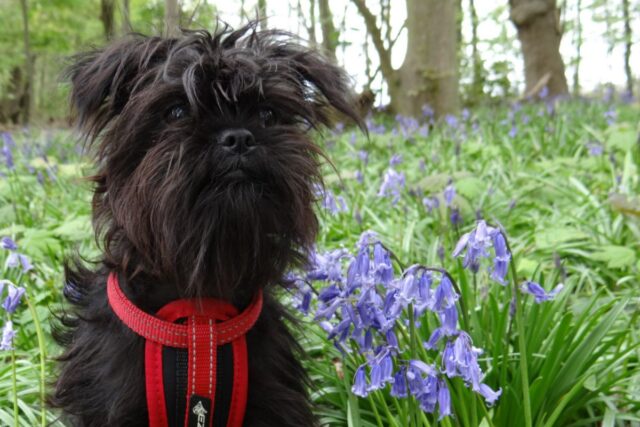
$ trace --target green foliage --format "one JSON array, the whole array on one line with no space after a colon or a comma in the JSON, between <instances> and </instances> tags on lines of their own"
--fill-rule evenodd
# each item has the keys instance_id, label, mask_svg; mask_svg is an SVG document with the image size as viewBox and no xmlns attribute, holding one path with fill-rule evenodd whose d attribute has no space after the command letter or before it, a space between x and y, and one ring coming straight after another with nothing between
<instances>
[{"instance_id":1,"label":"green foliage","mask_svg":"<svg viewBox=\"0 0 640 427\"><path fill-rule=\"evenodd\" d=\"M518 280L532 278L548 289L563 281L565 288L555 300L538 306L529 298L522 302L532 424L536 426L639 423L640 400L638 290L640 247L638 152L633 139L640 114L637 106L612 106L594 102L562 102L550 114L545 105L526 105L519 109L481 109L458 125L436 124L426 137L412 130L405 138L402 131L372 132L368 140L353 129L327 135L326 151L340 174L327 165L325 172L327 187L347 200L348 211L333 215L319 208L322 226L318 244L321 249L352 248L361 231L373 229L402 262L447 266L456 277L463 277L458 262L449 255L461 233L471 228L477 213L506 230L517 262ZM60 352L51 339L51 312L62 304L62 264L65 254L77 251L90 260L98 254L90 227L90 186L79 177L91 174L89 163L68 131L54 129L13 133L18 146L13 149L16 170L0 165L0 236L12 236L36 268L25 275L5 266L7 251L0 250L1 276L27 288L27 298L12 318L18 334L14 341L20 425L31 426L54 421L56 414L42 408L42 377L48 385L54 374L53 357ZM495 407L488 407L457 380L450 383L455 417L441 421L443 425L476 426L523 426L520 337L508 314L509 290L488 282L484 272L461 283L467 327L476 345L485 349L480 361L488 383L504 390ZM313 397L322 424L336 426L436 425L437 420L423 414L410 425L404 405L381 390L362 400L350 392L354 370L361 361L349 354L345 359L326 339L318 324L306 321L300 339L310 356L305 364L314 381ZM13 425L13 392L11 352L0 352L0 425ZM407 185L397 204L377 196L382 177L392 155L401 153L403 160L395 169L405 174ZM449 212L443 204L429 213L422 201L424 197L440 198L450 178L458 191L455 201L465 222L458 228L450 226ZM426 315L417 333L425 340L436 320ZM609 126L604 112L615 107L619 121ZM597 143L603 147L603 154L590 154L590 144ZM366 165L358 157L361 149L369 153ZM389 127L398 128L397 121L386 120ZM438 255L440 245L445 249L442 262ZM39 345L38 326L44 339Z\"/></svg>"},{"instance_id":2,"label":"green foliage","mask_svg":"<svg viewBox=\"0 0 640 427\"><path fill-rule=\"evenodd\" d=\"M28 0L28 12L32 55L34 59L35 74L34 79L34 105L38 118L59 120L68 117L69 110L65 107L68 88L66 84L61 84L64 66L69 63L69 58L76 53L101 46L106 42L104 31L100 18L100 0ZM20 1L4 0L0 9L0 73L0 102L5 95L4 91L9 85L12 70L16 67L23 69L25 62L22 19ZM161 34L163 30L164 8L164 0L131 0L129 16L133 32L152 35ZM215 26L216 9L212 4L200 2L190 2L181 9L181 25L186 28L204 28L212 30ZM114 14L116 37L125 36L122 21L122 2L118 2Z\"/></svg>"},{"instance_id":3,"label":"green foliage","mask_svg":"<svg viewBox=\"0 0 640 427\"><path fill-rule=\"evenodd\" d=\"M426 139L415 132L404 138L399 130L383 134L372 133L370 140L349 134L330 137L329 156L337 165L342 181L329 168L327 181L335 195L345 197L350 211L323 215L321 249L352 248L361 231L373 229L406 266L415 263L446 267L459 279L467 320L460 320L471 332L475 345L486 350L480 358L489 384L504 389L496 406L489 408L457 380L450 383L455 418L442 421L443 425L476 426L525 425L519 335L508 314L509 291L490 283L485 273L468 280L450 254L462 230L468 231L477 214L506 229L517 262L518 280L533 279L549 290L562 281L566 287L554 301L538 305L525 300L523 314L532 426L593 425L607 420L613 425L638 421L640 368L637 306L640 245L639 214L633 208L640 186L636 140L639 112L637 108L618 108L619 123L608 126L605 117L606 106L598 103L565 102L548 111L545 105L495 110L477 110L463 126L437 125ZM439 422L429 415L409 422L404 401L392 398L387 391L376 391L365 399L356 399L350 391L355 370L362 361L355 352L343 356L326 341L326 333L313 323L303 338L311 358L307 365L319 389L313 395L323 421L329 425L433 425ZM404 161L394 169L405 174L408 187L397 204L376 195L392 155L401 154ZM467 225L459 229L450 225L449 212L442 204L442 191L451 178L457 190L456 202ZM432 315L421 319L420 338L426 340L437 323ZM441 207L430 212L422 203L422 197L438 197ZM367 165L357 159L360 149L369 152ZM357 170L364 176L362 184L355 179ZM444 247L445 257L440 260L437 248ZM592 145L602 146L603 153L591 149Z\"/></svg>"}]
</instances>

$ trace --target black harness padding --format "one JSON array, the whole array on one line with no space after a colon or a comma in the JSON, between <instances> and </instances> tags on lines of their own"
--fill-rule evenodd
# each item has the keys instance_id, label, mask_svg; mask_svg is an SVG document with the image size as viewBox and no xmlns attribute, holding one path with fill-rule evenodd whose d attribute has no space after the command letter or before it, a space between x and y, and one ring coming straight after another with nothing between
<instances>
[{"instance_id":1,"label":"black harness padding","mask_svg":"<svg viewBox=\"0 0 640 427\"><path fill-rule=\"evenodd\" d=\"M163 347L163 380L166 409L170 427L184 427L186 404L184 397L187 393L188 376L188 350L169 347ZM230 410L232 390L233 390L234 370L233 348L231 344L225 344L217 347L217 360L218 366L216 372L215 410L213 416L213 427L226 427Z\"/></svg>"}]
</instances>

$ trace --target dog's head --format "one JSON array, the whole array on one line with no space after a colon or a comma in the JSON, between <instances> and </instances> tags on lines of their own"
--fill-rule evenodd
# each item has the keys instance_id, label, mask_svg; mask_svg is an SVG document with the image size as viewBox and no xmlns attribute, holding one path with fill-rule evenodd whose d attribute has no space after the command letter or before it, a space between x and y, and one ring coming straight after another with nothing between
<instances>
[{"instance_id":1,"label":"dog's head","mask_svg":"<svg viewBox=\"0 0 640 427\"><path fill-rule=\"evenodd\" d=\"M300 262L316 236L317 222L313 209L315 183L319 182L320 149L309 139L309 130L328 124L332 108L358 121L346 74L317 53L302 46L288 34L274 31L257 31L254 23L237 31L189 32L178 38L134 37L78 57L69 72L72 88L71 98L81 130L89 141L96 141L98 166L94 202L94 222L105 251L107 264L129 275L141 274L177 286L181 296L208 295L228 298L239 292L250 294L258 287L277 281L289 264Z\"/></svg>"}]
</instances>

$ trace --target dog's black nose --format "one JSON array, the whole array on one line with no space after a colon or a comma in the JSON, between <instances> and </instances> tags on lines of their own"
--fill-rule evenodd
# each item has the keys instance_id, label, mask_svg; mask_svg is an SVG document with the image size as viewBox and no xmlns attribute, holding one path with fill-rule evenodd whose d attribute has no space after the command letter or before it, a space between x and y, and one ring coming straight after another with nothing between
<instances>
[{"instance_id":1,"label":"dog's black nose","mask_svg":"<svg viewBox=\"0 0 640 427\"><path fill-rule=\"evenodd\" d=\"M249 130L241 128L235 128L231 129L227 129L220 132L218 136L218 143L224 148L237 154L242 154L250 150L255 144L255 140L253 135Z\"/></svg>"}]
</instances>

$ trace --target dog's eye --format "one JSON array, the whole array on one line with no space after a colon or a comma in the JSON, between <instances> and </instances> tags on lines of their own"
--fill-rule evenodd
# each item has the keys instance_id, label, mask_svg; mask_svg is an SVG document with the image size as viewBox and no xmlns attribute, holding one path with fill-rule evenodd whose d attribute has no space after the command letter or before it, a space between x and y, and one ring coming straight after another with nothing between
<instances>
[{"instance_id":1,"label":"dog's eye","mask_svg":"<svg viewBox=\"0 0 640 427\"><path fill-rule=\"evenodd\" d=\"M172 122L187 117L188 113L188 108L182 105L177 105L175 106L174 106L168 110L166 118L168 122Z\"/></svg>"},{"instance_id":2,"label":"dog's eye","mask_svg":"<svg viewBox=\"0 0 640 427\"><path fill-rule=\"evenodd\" d=\"M260 123L262 127L266 127L274 125L276 123L276 119L275 114L271 109L266 108L261 110L260 111Z\"/></svg>"}]
</instances>

